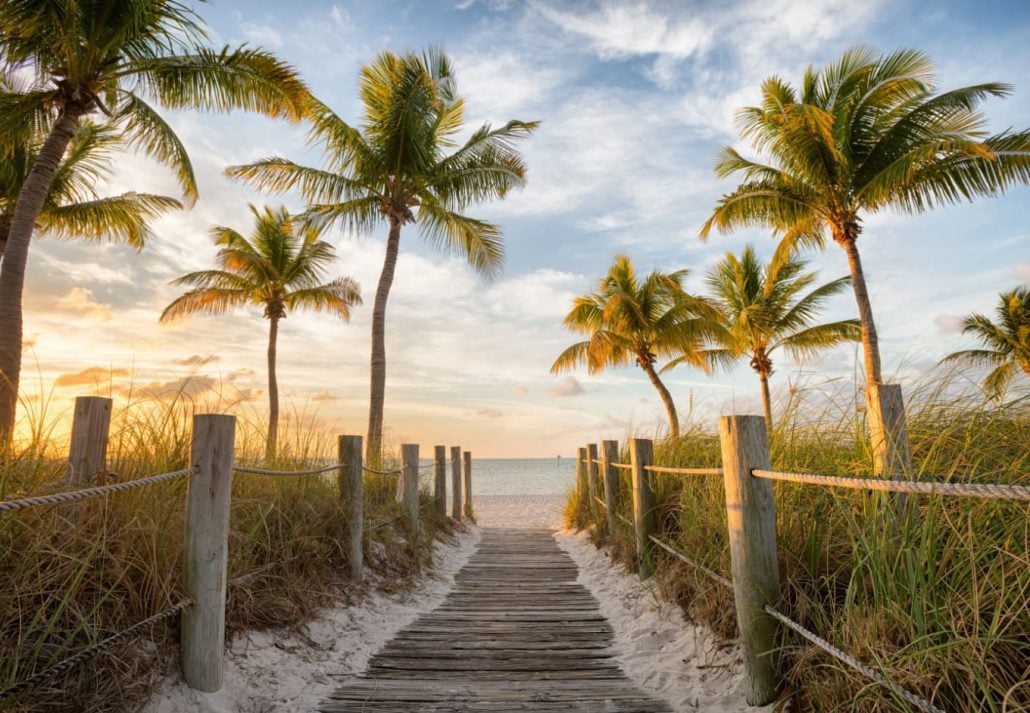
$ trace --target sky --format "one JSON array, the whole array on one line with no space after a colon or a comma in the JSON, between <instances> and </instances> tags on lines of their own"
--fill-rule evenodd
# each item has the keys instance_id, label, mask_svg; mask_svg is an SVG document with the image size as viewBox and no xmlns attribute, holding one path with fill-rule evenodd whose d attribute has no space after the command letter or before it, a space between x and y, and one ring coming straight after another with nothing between
<instances>
[{"instance_id":1,"label":"sky","mask_svg":"<svg viewBox=\"0 0 1030 713\"><path fill-rule=\"evenodd\" d=\"M470 131L484 122L540 120L540 129L523 146L529 172L525 190L468 212L503 226L507 252L504 273L488 282L406 229L388 310L386 424L388 442L461 445L482 458L568 455L585 442L658 431L665 419L660 400L639 368L551 376L550 364L575 338L560 324L574 296L591 290L617 253L629 254L639 270L689 268L688 288L701 292L705 271L723 255L752 243L767 258L776 244L768 232L754 229L700 241L696 234L718 198L734 186L712 174L717 148L741 145L733 120L737 108L757 103L760 82L775 73L796 84L807 65L823 65L853 45L920 48L936 61L941 89L996 80L1014 84L1013 96L986 103L991 129L1025 128L1030 117L1030 5L1020 0L928 3L909 0L698 0L631 2L468 0L452 2L217 0L196 8L209 25L212 44L263 46L297 67L318 97L350 123L360 124L357 72L380 52L442 46L453 59ZM207 231L218 224L249 232L249 203L303 208L298 196L266 196L223 177L224 167L276 155L317 166L319 155L304 145L303 128L251 115L166 112L198 170L200 199L192 209L166 215L153 224L154 238L144 250L41 238L32 246L26 294L26 348L22 385L25 418L67 419L72 396L113 395L116 409L145 393L164 397L182 387L200 401L218 394L240 412L260 416L267 404L265 361L267 322L258 310L158 324L160 311L180 293L168 281L185 272L210 267L216 252ZM917 379L947 353L972 344L958 332L961 314L993 311L998 293L1030 280L1030 196L1024 186L999 197L913 216L888 212L867 216L860 242L887 374L905 384ZM287 417L340 433L363 433L367 423L370 308L384 254L385 229L366 235L327 232L340 257L330 276L350 275L360 282L365 300L349 324L323 315L291 314L279 328L279 383ZM709 423L720 413L759 413L758 382L746 364L712 377L681 367L666 378L683 416ZM816 390L855 381L857 349L847 345L800 364L781 358L771 382L775 399L799 383ZM171 172L138 155L124 154L101 192L143 191L179 195ZM832 243L826 252L807 255L826 280L847 274L845 255ZM849 292L830 301L827 320L856 316Z\"/></svg>"}]
</instances>

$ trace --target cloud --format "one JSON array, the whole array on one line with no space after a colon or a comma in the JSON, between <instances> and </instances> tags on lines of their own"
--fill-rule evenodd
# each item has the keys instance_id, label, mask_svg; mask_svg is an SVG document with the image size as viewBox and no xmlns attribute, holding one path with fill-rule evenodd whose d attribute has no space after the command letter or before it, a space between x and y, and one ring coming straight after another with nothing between
<instances>
[{"instance_id":1,"label":"cloud","mask_svg":"<svg viewBox=\"0 0 1030 713\"><path fill-rule=\"evenodd\" d=\"M326 403L336 401L340 398L334 394L329 390L322 390L311 397L311 401L318 403Z\"/></svg>"},{"instance_id":2,"label":"cloud","mask_svg":"<svg viewBox=\"0 0 1030 713\"><path fill-rule=\"evenodd\" d=\"M512 389L512 394L518 397L523 397L529 395L529 388L522 384L516 384Z\"/></svg>"},{"instance_id":3,"label":"cloud","mask_svg":"<svg viewBox=\"0 0 1030 713\"><path fill-rule=\"evenodd\" d=\"M90 367L77 372L61 374L54 381L55 386L64 387L86 385L98 385L108 383L117 378L130 376L131 371L127 369L98 367Z\"/></svg>"},{"instance_id":4,"label":"cloud","mask_svg":"<svg viewBox=\"0 0 1030 713\"><path fill-rule=\"evenodd\" d=\"M63 312L98 321L105 322L110 320L112 316L112 309L110 304L101 303L95 300L91 289L80 287L74 287L65 295L55 300L54 307Z\"/></svg>"},{"instance_id":5,"label":"cloud","mask_svg":"<svg viewBox=\"0 0 1030 713\"><path fill-rule=\"evenodd\" d=\"M253 369L244 367L244 368L237 369L230 372L226 375L226 379L231 383L232 383L244 378L250 378L256 376L257 372Z\"/></svg>"},{"instance_id":6,"label":"cloud","mask_svg":"<svg viewBox=\"0 0 1030 713\"><path fill-rule=\"evenodd\" d=\"M691 13L681 18L673 18L640 2L636 5L606 4L597 12L584 14L560 11L544 5L537 6L542 15L567 32L586 38L601 58L620 58L635 55L655 55L683 59L710 47L712 37L710 28Z\"/></svg>"},{"instance_id":7,"label":"cloud","mask_svg":"<svg viewBox=\"0 0 1030 713\"><path fill-rule=\"evenodd\" d=\"M939 329L942 334L954 334L962 332L963 324L963 318L959 316L951 314L939 314L933 319L934 323Z\"/></svg>"},{"instance_id":8,"label":"cloud","mask_svg":"<svg viewBox=\"0 0 1030 713\"><path fill-rule=\"evenodd\" d=\"M207 392L214 390L220 383L215 377L194 375L161 382L152 382L133 386L132 390L151 397L161 399L171 399L180 397L195 398Z\"/></svg>"},{"instance_id":9,"label":"cloud","mask_svg":"<svg viewBox=\"0 0 1030 713\"><path fill-rule=\"evenodd\" d=\"M552 387L548 389L548 394L553 397L573 397L584 393L584 389L576 377L570 375L559 379Z\"/></svg>"},{"instance_id":10,"label":"cloud","mask_svg":"<svg viewBox=\"0 0 1030 713\"><path fill-rule=\"evenodd\" d=\"M1014 265L1014 271L1017 279L1024 283L1030 283L1030 261L1017 261Z\"/></svg>"},{"instance_id":11,"label":"cloud","mask_svg":"<svg viewBox=\"0 0 1030 713\"><path fill-rule=\"evenodd\" d=\"M476 411L474 415L487 418L499 418L505 415L505 414L502 410L494 408L484 408Z\"/></svg>"},{"instance_id":12,"label":"cloud","mask_svg":"<svg viewBox=\"0 0 1030 713\"><path fill-rule=\"evenodd\" d=\"M203 355L190 355L189 357L172 359L173 364L188 366L202 366L211 363L221 361L221 357L213 354Z\"/></svg>"}]
</instances>

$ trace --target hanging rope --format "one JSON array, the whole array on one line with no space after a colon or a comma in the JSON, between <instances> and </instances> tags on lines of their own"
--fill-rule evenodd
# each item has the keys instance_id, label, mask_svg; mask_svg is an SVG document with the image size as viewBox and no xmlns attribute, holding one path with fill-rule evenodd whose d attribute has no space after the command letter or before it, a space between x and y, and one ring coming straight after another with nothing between
<instances>
[{"instance_id":1,"label":"hanging rope","mask_svg":"<svg viewBox=\"0 0 1030 713\"><path fill-rule=\"evenodd\" d=\"M803 473L773 471L756 469L751 472L754 477L773 480L847 488L853 489L923 494L1030 500L1030 487L1015 485L965 483L946 482L904 481L876 478L845 477Z\"/></svg>"},{"instance_id":2,"label":"hanging rope","mask_svg":"<svg viewBox=\"0 0 1030 713\"><path fill-rule=\"evenodd\" d=\"M0 501L0 511L10 511L40 505L50 505L63 504L100 496L147 486L195 474L197 468L188 468L140 479L80 490L32 497L16 500Z\"/></svg>"},{"instance_id":3,"label":"hanging rope","mask_svg":"<svg viewBox=\"0 0 1030 713\"><path fill-rule=\"evenodd\" d=\"M269 476L296 476L315 475L337 470L344 466L338 463L316 469L297 471L280 471L248 466L233 466L233 472L240 474L251 474Z\"/></svg>"},{"instance_id":4,"label":"hanging rope","mask_svg":"<svg viewBox=\"0 0 1030 713\"><path fill-rule=\"evenodd\" d=\"M733 590L733 584L731 580L704 566L688 558L676 549L670 544L652 535L649 536L650 541L657 545L672 555L685 563L709 576L709 577L723 586Z\"/></svg>"},{"instance_id":5,"label":"hanging rope","mask_svg":"<svg viewBox=\"0 0 1030 713\"><path fill-rule=\"evenodd\" d=\"M94 656L114 643L135 631L173 616L194 603L192 599L184 599L176 604L120 631L110 635L97 643L23 680L12 685L0 692L0 701L10 697L39 684L69 669Z\"/></svg>"},{"instance_id":6,"label":"hanging rope","mask_svg":"<svg viewBox=\"0 0 1030 713\"><path fill-rule=\"evenodd\" d=\"M838 660L872 680L888 688L906 701L925 713L945 713L943 710L914 694L894 684L881 674L807 629L770 606L766 605L763 610L775 619Z\"/></svg>"}]
</instances>

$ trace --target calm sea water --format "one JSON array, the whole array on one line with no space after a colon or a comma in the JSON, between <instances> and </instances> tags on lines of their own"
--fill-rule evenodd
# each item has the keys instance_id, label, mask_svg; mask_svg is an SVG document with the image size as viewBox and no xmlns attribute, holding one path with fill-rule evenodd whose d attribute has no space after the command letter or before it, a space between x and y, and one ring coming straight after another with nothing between
<instances>
[{"instance_id":1,"label":"calm sea water","mask_svg":"<svg viewBox=\"0 0 1030 713\"><path fill-rule=\"evenodd\" d=\"M473 495L556 495L563 494L573 485L575 476L575 458L495 459L472 459L472 467ZM424 465L432 461L423 460ZM448 466L448 479L451 472Z\"/></svg>"}]
</instances>

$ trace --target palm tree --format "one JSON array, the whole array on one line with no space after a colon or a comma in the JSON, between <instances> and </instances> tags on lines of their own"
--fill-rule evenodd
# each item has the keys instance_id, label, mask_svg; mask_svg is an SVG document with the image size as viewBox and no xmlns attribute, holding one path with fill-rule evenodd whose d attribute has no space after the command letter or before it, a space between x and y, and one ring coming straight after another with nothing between
<instances>
[{"instance_id":1,"label":"palm tree","mask_svg":"<svg viewBox=\"0 0 1030 713\"><path fill-rule=\"evenodd\" d=\"M770 226L789 245L823 246L827 234L846 252L861 323L866 377L870 389L882 381L877 333L857 245L864 215L889 208L915 213L940 205L996 195L1014 183L1030 182L1030 131L987 134L979 103L987 97L1006 97L1012 89L1003 83L980 84L935 94L932 61L920 51L902 50L879 56L869 49L857 47L820 71L807 69L799 91L775 75L762 83L762 106L742 109L738 115L741 134L768 162L749 160L730 147L722 148L715 168L719 177L740 176L738 187L722 197L699 233L704 240L714 228L724 231L750 226Z\"/></svg>"},{"instance_id":2,"label":"palm tree","mask_svg":"<svg viewBox=\"0 0 1030 713\"><path fill-rule=\"evenodd\" d=\"M83 120L69 144L67 153L54 176L36 222L36 231L63 238L83 238L95 241L114 239L141 250L150 235L148 223L165 211L183 206L176 199L165 196L132 192L110 197L100 197L93 188L98 181L110 175L111 150L121 139L110 126ZM0 163L0 259L2 259L19 193L38 153L38 146L22 145L0 147L3 159Z\"/></svg>"},{"instance_id":3,"label":"palm tree","mask_svg":"<svg viewBox=\"0 0 1030 713\"><path fill-rule=\"evenodd\" d=\"M629 256L618 255L604 277L599 280L597 292L576 297L563 323L571 331L588 335L588 340L572 344L558 356L550 370L556 374L586 364L589 374L596 374L610 366L625 366L633 360L646 374L662 400L668 415L671 437L679 437L679 422L674 401L655 368L659 357L677 357L681 363L688 362L707 371L709 365L702 356L703 346L715 329L718 310L705 299L691 295L683 286L689 270L667 273L655 270L639 281Z\"/></svg>"},{"instance_id":4,"label":"palm tree","mask_svg":"<svg viewBox=\"0 0 1030 713\"><path fill-rule=\"evenodd\" d=\"M45 136L19 193L0 270L0 442L6 442L12 434L20 375L22 336L22 297L30 239L61 163L83 117L99 111L121 129L125 143L165 163L175 171L188 201L196 200L197 189L190 160L179 138L145 97L169 109L200 108L223 111L240 108L297 121L302 117L309 93L294 71L266 51L248 48L215 50L200 46L206 37L198 16L180 0L7 0L0 4L0 67L6 75L15 67L30 67L36 75L33 85L24 93L7 93L0 97L0 146L29 145L33 136Z\"/></svg>"},{"instance_id":5,"label":"palm tree","mask_svg":"<svg viewBox=\"0 0 1030 713\"><path fill-rule=\"evenodd\" d=\"M335 251L331 245L319 239L319 229L307 223L299 226L284 208L259 210L250 205L255 221L253 236L247 239L231 228L218 226L212 229L211 234L215 244L221 246L216 258L219 269L193 272L176 279L172 284L194 288L177 298L163 312L159 320L168 321L189 314L225 314L242 305L255 305L263 308L264 317L269 320L269 338L267 352L270 415L266 446L266 458L274 458L277 450L279 404L276 367L278 324L290 311L303 309L336 314L348 322L351 307L361 304L360 287L351 277L342 277L323 283L325 271L335 258Z\"/></svg>"},{"instance_id":6,"label":"palm tree","mask_svg":"<svg viewBox=\"0 0 1030 713\"><path fill-rule=\"evenodd\" d=\"M726 364L746 356L760 380L764 415L770 433L773 426L768 380L773 371L772 353L781 348L794 358L801 358L848 341L859 341L861 334L859 319L851 319L815 325L818 312L827 298L849 287L850 277L842 277L807 291L816 281L817 273L804 271L808 263L794 255L778 256L765 265L758 259L753 247L748 245L740 257L729 253L708 271L707 284L721 306L726 319L725 329L718 333L718 348L707 351L705 355L713 364ZM679 363L677 358L665 368L671 368Z\"/></svg>"},{"instance_id":7,"label":"palm tree","mask_svg":"<svg viewBox=\"0 0 1030 713\"><path fill-rule=\"evenodd\" d=\"M959 351L947 356L944 361L963 361L975 364L994 367L985 378L983 384L984 391L991 397L1000 399L1020 368L1030 378L1030 288L1018 287L1000 295L996 313L998 322L993 322L986 316L976 313L968 315L963 322L963 333L975 336L985 348Z\"/></svg>"},{"instance_id":8,"label":"palm tree","mask_svg":"<svg viewBox=\"0 0 1030 713\"><path fill-rule=\"evenodd\" d=\"M463 214L468 205L492 198L503 198L510 190L523 186L526 168L514 144L534 131L536 122L510 121L501 127L481 126L456 150L455 136L463 129L463 102L456 94L455 80L448 58L436 49L422 55L383 53L361 71L360 96L365 110L361 129L353 128L325 106L313 104L311 142L322 147L326 157L324 169L304 167L281 157L268 158L249 165L230 167L226 173L268 191L283 192L297 187L310 205L308 218L322 224L339 223L356 232L370 232L384 222L388 227L386 253L377 288L372 317L370 400L367 450L369 462L378 462L382 445L386 370L385 329L386 304L394 278L402 227L416 222L424 240L463 257L479 272L490 276L500 269L503 259L503 240L499 226Z\"/></svg>"}]
</instances>

